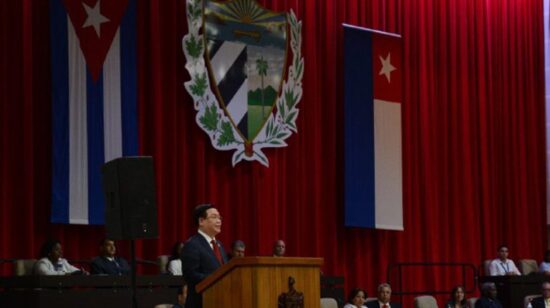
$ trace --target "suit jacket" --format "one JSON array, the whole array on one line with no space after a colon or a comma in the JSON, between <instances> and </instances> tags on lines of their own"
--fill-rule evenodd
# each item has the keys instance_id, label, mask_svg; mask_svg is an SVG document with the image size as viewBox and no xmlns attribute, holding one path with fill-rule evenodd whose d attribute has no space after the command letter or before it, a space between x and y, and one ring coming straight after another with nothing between
<instances>
[{"instance_id":1,"label":"suit jacket","mask_svg":"<svg viewBox=\"0 0 550 308\"><path fill-rule=\"evenodd\" d=\"M492 300L486 297L480 297L482 298L478 299L475 305L475 308L502 308L502 306L498 299Z\"/></svg>"},{"instance_id":2,"label":"suit jacket","mask_svg":"<svg viewBox=\"0 0 550 308\"><path fill-rule=\"evenodd\" d=\"M102 274L105 275L125 275L130 272L130 268L126 260L120 257L116 256L114 258L114 262L110 260L103 256L98 256L92 260L91 267L91 274L94 275Z\"/></svg>"},{"instance_id":3,"label":"suit jacket","mask_svg":"<svg viewBox=\"0 0 550 308\"><path fill-rule=\"evenodd\" d=\"M221 266L215 255L213 250L205 238L200 234L196 234L188 239L184 246L182 253L182 273L184 278L188 285L188 294L185 306L187 308L202 308L202 296L196 292L195 288L197 284ZM227 256L221 242L217 241L224 263L227 263Z\"/></svg>"},{"instance_id":4,"label":"suit jacket","mask_svg":"<svg viewBox=\"0 0 550 308\"><path fill-rule=\"evenodd\" d=\"M531 302L532 308L545 308L545 304L544 299L543 297L536 297L538 298L534 298Z\"/></svg>"},{"instance_id":5,"label":"suit jacket","mask_svg":"<svg viewBox=\"0 0 550 308\"><path fill-rule=\"evenodd\" d=\"M374 301L371 301L365 304L367 307L368 308L381 308L381 307L378 300ZM391 308L401 308L401 304L396 302L390 302L390 304Z\"/></svg>"}]
</instances>

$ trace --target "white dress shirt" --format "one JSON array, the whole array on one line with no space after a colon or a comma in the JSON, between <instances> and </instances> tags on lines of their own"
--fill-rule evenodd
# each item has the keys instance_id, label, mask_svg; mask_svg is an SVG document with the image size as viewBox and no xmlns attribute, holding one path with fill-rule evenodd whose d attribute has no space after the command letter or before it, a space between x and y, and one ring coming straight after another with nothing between
<instances>
[{"instance_id":1,"label":"white dress shirt","mask_svg":"<svg viewBox=\"0 0 550 308\"><path fill-rule=\"evenodd\" d=\"M541 273L550 272L550 263L548 262L543 262L545 261L541 262L540 266L539 267L539 272Z\"/></svg>"},{"instance_id":2,"label":"white dress shirt","mask_svg":"<svg viewBox=\"0 0 550 308\"><path fill-rule=\"evenodd\" d=\"M211 237L204 232L199 229L198 232L200 234L206 239L212 249L213 249L213 246L211 242L212 240L216 241L215 238Z\"/></svg>"},{"instance_id":3,"label":"white dress shirt","mask_svg":"<svg viewBox=\"0 0 550 308\"><path fill-rule=\"evenodd\" d=\"M512 260L508 259L505 261L503 261L497 258L493 260L490 264L489 268L491 277L492 276L504 276L508 274L506 273L513 272L517 274L515 275L521 275L521 274L517 268Z\"/></svg>"}]
</instances>

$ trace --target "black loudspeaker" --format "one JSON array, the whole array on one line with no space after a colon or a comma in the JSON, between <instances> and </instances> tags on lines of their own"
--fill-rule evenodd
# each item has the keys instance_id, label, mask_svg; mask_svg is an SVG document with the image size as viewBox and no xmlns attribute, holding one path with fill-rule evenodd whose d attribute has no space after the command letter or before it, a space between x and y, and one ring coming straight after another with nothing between
<instances>
[{"instance_id":1,"label":"black loudspeaker","mask_svg":"<svg viewBox=\"0 0 550 308\"><path fill-rule=\"evenodd\" d=\"M153 161L152 157L121 157L104 164L102 168L103 180L103 188L106 202L105 217L105 221L107 237L115 240L122 239L155 238L158 237L156 200Z\"/></svg>"}]
</instances>

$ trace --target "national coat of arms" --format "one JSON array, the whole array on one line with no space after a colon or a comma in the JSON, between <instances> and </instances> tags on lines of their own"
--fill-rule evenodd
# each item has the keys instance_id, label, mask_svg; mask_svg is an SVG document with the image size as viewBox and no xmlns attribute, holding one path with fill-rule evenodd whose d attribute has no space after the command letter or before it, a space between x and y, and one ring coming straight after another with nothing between
<instances>
[{"instance_id":1,"label":"national coat of arms","mask_svg":"<svg viewBox=\"0 0 550 308\"><path fill-rule=\"evenodd\" d=\"M261 149L271 147L283 147L287 145L285 140L297 131L296 122L299 111L297 105L302 96L302 80L304 69L304 61L301 55L301 22L297 20L294 12L284 13L273 12L262 7L254 0L233 0L224 2L208 0L187 0L187 10L188 32L182 40L182 47L187 60L186 67L192 79L184 84L194 102L197 123L209 136L214 147L219 150L233 150L232 162L233 166L243 160L258 161L265 166L269 166L268 159ZM290 48L292 59L286 59Z\"/></svg>"}]
</instances>

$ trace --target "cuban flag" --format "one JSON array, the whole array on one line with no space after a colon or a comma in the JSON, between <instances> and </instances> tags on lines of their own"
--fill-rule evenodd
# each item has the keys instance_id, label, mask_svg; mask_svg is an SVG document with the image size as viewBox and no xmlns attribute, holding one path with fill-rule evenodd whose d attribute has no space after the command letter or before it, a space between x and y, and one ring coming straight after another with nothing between
<instances>
[{"instance_id":1,"label":"cuban flag","mask_svg":"<svg viewBox=\"0 0 550 308\"><path fill-rule=\"evenodd\" d=\"M50 0L50 22L52 81L52 132L53 136L52 203L51 221L55 223L86 224L104 224L104 203L101 182L101 167L105 162L121 156L136 155L138 151L137 130L136 23L136 0Z\"/></svg>"},{"instance_id":2,"label":"cuban flag","mask_svg":"<svg viewBox=\"0 0 550 308\"><path fill-rule=\"evenodd\" d=\"M345 226L396 230L403 230L402 181L401 107L402 101L402 44L400 36L348 25L344 25L345 119Z\"/></svg>"}]
</instances>

